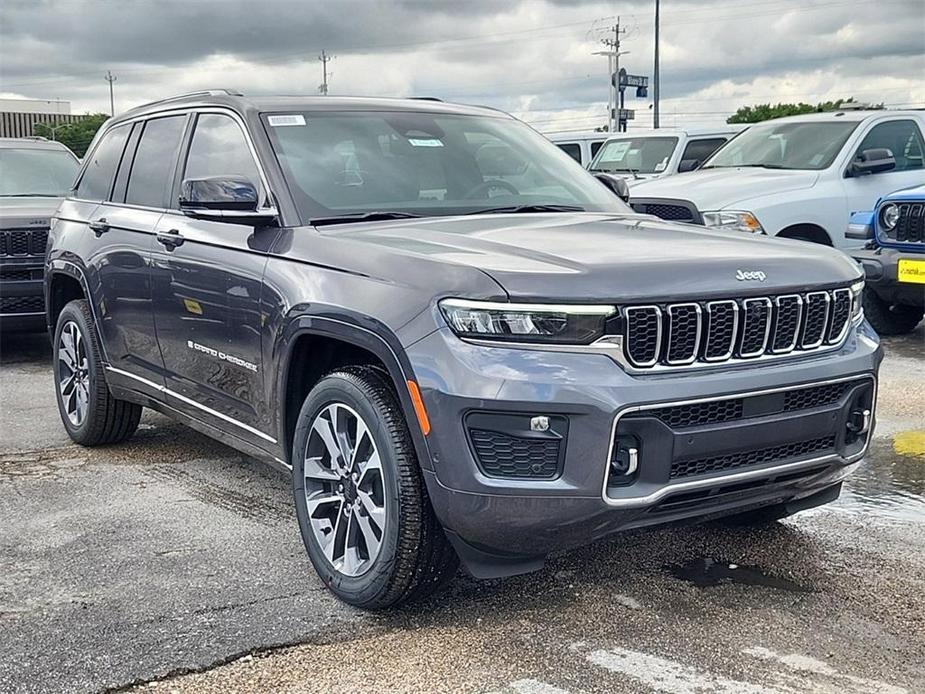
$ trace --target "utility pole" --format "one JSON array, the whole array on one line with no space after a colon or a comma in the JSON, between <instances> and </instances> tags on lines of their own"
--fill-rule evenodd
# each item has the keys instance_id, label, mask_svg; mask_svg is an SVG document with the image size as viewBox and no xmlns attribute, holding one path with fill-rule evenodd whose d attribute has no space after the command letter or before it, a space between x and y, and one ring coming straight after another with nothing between
<instances>
[{"instance_id":1,"label":"utility pole","mask_svg":"<svg viewBox=\"0 0 925 694\"><path fill-rule=\"evenodd\" d=\"M322 49L322 54L318 58L321 63L322 61L323 69L323 81L319 88L319 92L323 95L328 95L328 76L327 63L333 59L333 56L327 56L325 51Z\"/></svg>"},{"instance_id":2,"label":"utility pole","mask_svg":"<svg viewBox=\"0 0 925 694\"><path fill-rule=\"evenodd\" d=\"M659 129L659 31L660 21L659 8L659 0L655 0L655 16L654 39L654 59L653 82L653 125L655 129Z\"/></svg>"},{"instance_id":3,"label":"utility pole","mask_svg":"<svg viewBox=\"0 0 925 694\"><path fill-rule=\"evenodd\" d=\"M621 28L618 16L617 23L612 27L613 39L606 35L600 41L609 49L595 54L606 55L608 59L609 82L610 82L608 102L608 131L616 132L619 120L617 116L617 111L620 107L618 82L619 78L619 58L627 52L620 52L621 35L627 32Z\"/></svg>"},{"instance_id":4,"label":"utility pole","mask_svg":"<svg viewBox=\"0 0 925 694\"><path fill-rule=\"evenodd\" d=\"M111 116L114 116L114 101L113 82L117 80L116 76L112 75L111 71L107 71L107 75L103 78L109 83L110 100L110 104Z\"/></svg>"}]
</instances>

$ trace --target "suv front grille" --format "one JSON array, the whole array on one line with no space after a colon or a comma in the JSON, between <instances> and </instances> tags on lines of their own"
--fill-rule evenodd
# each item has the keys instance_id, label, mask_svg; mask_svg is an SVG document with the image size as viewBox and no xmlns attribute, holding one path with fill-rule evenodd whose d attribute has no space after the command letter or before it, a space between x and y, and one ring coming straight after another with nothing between
<instances>
[{"instance_id":1,"label":"suv front grille","mask_svg":"<svg viewBox=\"0 0 925 694\"><path fill-rule=\"evenodd\" d=\"M624 325L624 354L631 365L638 368L648 368L658 365L677 366L695 363L717 363L732 359L747 359L791 353L798 350L804 352L837 344L844 338L850 321L852 300L850 289L842 289L776 296L674 304L633 306L623 309Z\"/></svg>"},{"instance_id":2,"label":"suv front grille","mask_svg":"<svg viewBox=\"0 0 925 694\"><path fill-rule=\"evenodd\" d=\"M835 436L829 436L809 440L750 451L697 459L673 461L669 478L675 479L716 472L726 471L742 467L770 463L781 463L810 456L814 457L821 452L833 452L835 447Z\"/></svg>"},{"instance_id":3,"label":"suv front grille","mask_svg":"<svg viewBox=\"0 0 925 694\"><path fill-rule=\"evenodd\" d=\"M0 298L0 314L15 314L38 313L44 312L44 300L42 296L19 296L9 297L5 296Z\"/></svg>"},{"instance_id":4,"label":"suv front grille","mask_svg":"<svg viewBox=\"0 0 925 694\"><path fill-rule=\"evenodd\" d=\"M896 226L891 230L885 232L886 237L896 242L917 243L925 243L925 203L899 203L899 216Z\"/></svg>"},{"instance_id":5,"label":"suv front grille","mask_svg":"<svg viewBox=\"0 0 925 694\"><path fill-rule=\"evenodd\" d=\"M661 202L656 200L634 199L629 203L634 211L643 214L650 214L665 220L701 224L701 218L698 210L693 204L683 201Z\"/></svg>"},{"instance_id":6,"label":"suv front grille","mask_svg":"<svg viewBox=\"0 0 925 694\"><path fill-rule=\"evenodd\" d=\"M0 231L0 256L44 256L46 251L48 236L48 229L15 229Z\"/></svg>"}]
</instances>

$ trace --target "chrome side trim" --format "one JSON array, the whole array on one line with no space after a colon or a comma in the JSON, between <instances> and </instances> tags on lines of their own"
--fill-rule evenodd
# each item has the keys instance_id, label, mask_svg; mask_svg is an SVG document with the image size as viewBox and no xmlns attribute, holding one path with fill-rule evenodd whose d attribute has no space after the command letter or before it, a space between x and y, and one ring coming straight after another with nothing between
<instances>
[{"instance_id":1,"label":"chrome side trim","mask_svg":"<svg viewBox=\"0 0 925 694\"><path fill-rule=\"evenodd\" d=\"M871 380L874 388L871 411L875 412L877 402L878 386L877 378L872 374L856 374L839 378L800 384L792 384L775 388L675 401L626 406L618 410L614 417L611 429L611 437L605 462L602 489L602 499L608 506L616 508L633 508L647 506L670 494L767 476L811 466L824 462L840 463L846 465L861 459L867 453L872 437L872 432L868 432L864 445L859 453L849 458L843 458L837 455L828 455L767 468L756 469L681 483L668 483L646 496L621 499L615 499L607 495L607 485L610 463L616 441L616 433L620 419L627 414L654 409L756 396L785 391L819 386L866 378Z\"/></svg>"},{"instance_id":2,"label":"chrome side trim","mask_svg":"<svg viewBox=\"0 0 925 694\"><path fill-rule=\"evenodd\" d=\"M700 350L702 330L702 311L698 303L680 303L678 304L672 304L667 307L668 327L668 335L666 355L666 363L673 365L684 365L692 363L696 360ZM693 306L696 316L696 330L693 350L690 356L685 358L672 360L670 357L671 353L671 340L673 327L674 317L672 312L676 309L688 308Z\"/></svg>"},{"instance_id":3,"label":"chrome side trim","mask_svg":"<svg viewBox=\"0 0 925 694\"><path fill-rule=\"evenodd\" d=\"M797 317L792 340L788 346L776 350L772 342L771 349L772 354L786 354L794 350L800 335L803 318L803 300L801 295L797 294L781 295L775 299L775 308L779 313L782 300L790 300L795 299L797 303ZM775 315L775 339L778 333L777 322L777 312Z\"/></svg>"},{"instance_id":4,"label":"chrome side trim","mask_svg":"<svg viewBox=\"0 0 925 694\"><path fill-rule=\"evenodd\" d=\"M216 411L197 402L164 386L118 368L106 365L106 370L142 383L150 388L195 407L208 414L238 427L271 443L276 444L277 440L261 431L250 426L223 413Z\"/></svg>"},{"instance_id":5,"label":"chrome side trim","mask_svg":"<svg viewBox=\"0 0 925 694\"><path fill-rule=\"evenodd\" d=\"M766 314L764 336L760 349L748 352L741 351L741 342L740 345L739 357L749 359L763 355L766 351L770 335L772 320L773 305L770 299L765 297L758 298L747 298L742 301L744 315L742 336L744 339L744 332L748 326L749 318L749 314L748 307L750 303L760 303L764 305L766 309Z\"/></svg>"}]
</instances>

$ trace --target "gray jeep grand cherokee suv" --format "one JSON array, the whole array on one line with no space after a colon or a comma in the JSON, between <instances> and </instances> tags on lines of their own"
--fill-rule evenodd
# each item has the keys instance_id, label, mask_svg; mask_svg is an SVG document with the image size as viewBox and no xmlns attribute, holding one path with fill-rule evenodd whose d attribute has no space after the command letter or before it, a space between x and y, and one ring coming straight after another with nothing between
<instances>
[{"instance_id":1,"label":"gray jeep grand cherokee suv","mask_svg":"<svg viewBox=\"0 0 925 694\"><path fill-rule=\"evenodd\" d=\"M142 407L152 407L255 457L291 471L295 505L304 544L318 574L340 598L373 609L422 597L448 580L460 562L476 577L502 576L538 569L549 552L587 543L622 529L723 517L759 523L833 500L869 443L881 350L859 307L862 275L855 263L831 248L712 232L635 213L589 173L527 126L498 111L422 100L331 98L252 98L216 90L149 104L115 118L97 135L72 194L58 210L46 263L48 321L53 333L58 400L64 425L75 441L90 446L123 440L135 430Z\"/></svg>"}]
</instances>

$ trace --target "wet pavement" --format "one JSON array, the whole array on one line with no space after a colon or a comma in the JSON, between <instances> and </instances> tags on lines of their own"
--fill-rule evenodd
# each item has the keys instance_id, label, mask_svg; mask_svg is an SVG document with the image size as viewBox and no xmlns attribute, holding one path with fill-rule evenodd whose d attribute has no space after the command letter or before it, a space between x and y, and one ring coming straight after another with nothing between
<instances>
[{"instance_id":1,"label":"wet pavement","mask_svg":"<svg viewBox=\"0 0 925 694\"><path fill-rule=\"evenodd\" d=\"M843 694L925 692L925 326L911 336L887 340L880 386L877 435L869 455L836 502L760 530L713 525L632 532L553 559L537 574L486 583L458 576L446 592L424 603L386 614L367 614L341 605L322 587L305 558L291 509L287 479L159 415L146 412L140 432L126 445L89 450L70 445L55 411L46 338L3 336L0 353L0 692L93 691L138 687L154 692L392 692L463 691L550 694L589 692L753 693L836 692Z\"/></svg>"}]
</instances>

